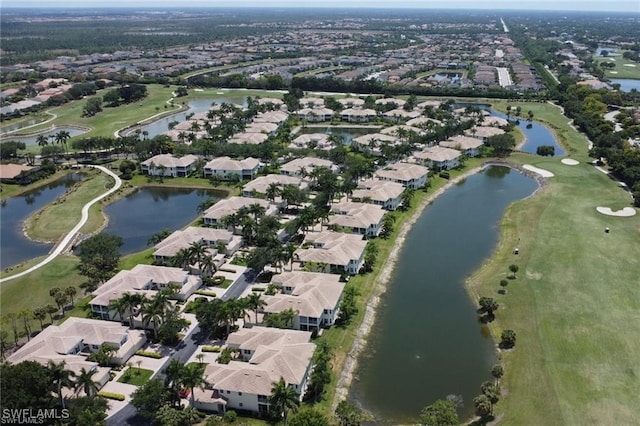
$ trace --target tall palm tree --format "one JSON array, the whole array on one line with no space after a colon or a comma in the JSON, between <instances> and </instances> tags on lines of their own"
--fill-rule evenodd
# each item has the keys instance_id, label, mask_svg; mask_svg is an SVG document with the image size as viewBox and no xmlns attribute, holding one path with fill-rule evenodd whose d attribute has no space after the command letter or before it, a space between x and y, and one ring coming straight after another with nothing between
<instances>
[{"instance_id":1,"label":"tall palm tree","mask_svg":"<svg viewBox=\"0 0 640 426\"><path fill-rule=\"evenodd\" d=\"M71 300L72 308L74 305L74 298L77 293L77 289L73 286L68 286L64 291L64 292Z\"/></svg>"},{"instance_id":2,"label":"tall palm tree","mask_svg":"<svg viewBox=\"0 0 640 426\"><path fill-rule=\"evenodd\" d=\"M65 361L61 361L60 363L56 363L50 359L47 365L52 382L53 391L57 394L62 408L65 408L65 404L62 392L62 387L73 388L73 383L72 378L76 375L71 371L65 369Z\"/></svg>"},{"instance_id":3,"label":"tall palm tree","mask_svg":"<svg viewBox=\"0 0 640 426\"><path fill-rule=\"evenodd\" d=\"M31 333L30 321L32 317L32 311L28 309L23 309L25 310L20 311L18 315L22 319L23 323L24 330L28 340L29 342Z\"/></svg>"},{"instance_id":4,"label":"tall palm tree","mask_svg":"<svg viewBox=\"0 0 640 426\"><path fill-rule=\"evenodd\" d=\"M203 389L206 383L204 377L204 366L201 364L193 363L185 366L182 371L181 375L181 379L182 385L190 389L190 403L193 408L195 398L194 393L194 389L197 387Z\"/></svg>"},{"instance_id":5,"label":"tall palm tree","mask_svg":"<svg viewBox=\"0 0 640 426\"><path fill-rule=\"evenodd\" d=\"M180 399L178 394L179 388L181 384L182 374L185 367L179 360L175 359L171 359L168 365L164 371L165 378L164 383L165 387L170 390L171 405L177 405Z\"/></svg>"},{"instance_id":6,"label":"tall palm tree","mask_svg":"<svg viewBox=\"0 0 640 426\"><path fill-rule=\"evenodd\" d=\"M281 377L279 381L272 383L271 395L270 395L269 400L270 404L282 415L284 425L286 425L288 410L296 411L300 405L299 396L293 387L287 385L283 377Z\"/></svg>"},{"instance_id":7,"label":"tall palm tree","mask_svg":"<svg viewBox=\"0 0 640 426\"><path fill-rule=\"evenodd\" d=\"M44 307L40 307L35 309L34 309L32 313L33 318L38 320L40 322L41 330L45 329L43 328L43 322L46 318L47 311Z\"/></svg>"},{"instance_id":8,"label":"tall palm tree","mask_svg":"<svg viewBox=\"0 0 640 426\"><path fill-rule=\"evenodd\" d=\"M285 246L284 251L284 261L290 263L290 271L292 271L292 267L295 253L296 249L296 246L291 243L289 243Z\"/></svg>"},{"instance_id":9,"label":"tall palm tree","mask_svg":"<svg viewBox=\"0 0 640 426\"><path fill-rule=\"evenodd\" d=\"M138 293L126 293L120 298L124 300L123 304L127 307L125 310L129 312L129 325L132 330L134 327L134 313L137 308L141 307L146 300L144 296Z\"/></svg>"},{"instance_id":10,"label":"tall palm tree","mask_svg":"<svg viewBox=\"0 0 640 426\"><path fill-rule=\"evenodd\" d=\"M249 213L254 215L254 219L257 223L259 221L259 217L261 217L265 214L266 210L264 207L257 203L254 203L249 206L248 211Z\"/></svg>"},{"instance_id":11,"label":"tall palm tree","mask_svg":"<svg viewBox=\"0 0 640 426\"><path fill-rule=\"evenodd\" d=\"M123 296L122 298L114 299L110 301L108 307L109 311L115 310L118 315L123 326L124 324L124 314L128 308L127 302Z\"/></svg>"},{"instance_id":12,"label":"tall palm tree","mask_svg":"<svg viewBox=\"0 0 640 426\"><path fill-rule=\"evenodd\" d=\"M36 139L36 143L41 147L47 146L48 144L48 136L44 135L39 135Z\"/></svg>"},{"instance_id":13,"label":"tall palm tree","mask_svg":"<svg viewBox=\"0 0 640 426\"><path fill-rule=\"evenodd\" d=\"M188 248L180 248L176 253L171 259L171 263L173 266L185 269L189 266L191 254Z\"/></svg>"},{"instance_id":14,"label":"tall palm tree","mask_svg":"<svg viewBox=\"0 0 640 426\"><path fill-rule=\"evenodd\" d=\"M99 387L99 383L93 380L93 375L98 371L94 369L87 371L84 367L80 370L80 374L77 375L74 385L75 389L75 393L77 394L81 391L84 391L85 395L91 398L97 394Z\"/></svg>"},{"instance_id":15,"label":"tall palm tree","mask_svg":"<svg viewBox=\"0 0 640 426\"><path fill-rule=\"evenodd\" d=\"M169 295L166 291L161 291L156 293L152 299L147 301L144 305L143 324L144 322L145 327L152 323L153 327L154 333L154 338L157 339L157 331L159 326L164 322L165 318L171 307L171 304L168 299Z\"/></svg>"},{"instance_id":16,"label":"tall palm tree","mask_svg":"<svg viewBox=\"0 0 640 426\"><path fill-rule=\"evenodd\" d=\"M255 324L258 324L257 315L259 310L267 304L261 297L261 292L253 292L247 296L246 299L247 306L254 311L255 315Z\"/></svg>"},{"instance_id":17,"label":"tall palm tree","mask_svg":"<svg viewBox=\"0 0 640 426\"><path fill-rule=\"evenodd\" d=\"M281 191L277 183L273 182L267 187L265 194L265 198L273 202L278 195L280 195Z\"/></svg>"},{"instance_id":18,"label":"tall palm tree","mask_svg":"<svg viewBox=\"0 0 640 426\"><path fill-rule=\"evenodd\" d=\"M190 259L190 263L195 264L197 263L199 271L202 271L202 264L204 259L209 256L207 252L208 247L206 243L202 241L195 241L190 244L188 248Z\"/></svg>"}]
</instances>

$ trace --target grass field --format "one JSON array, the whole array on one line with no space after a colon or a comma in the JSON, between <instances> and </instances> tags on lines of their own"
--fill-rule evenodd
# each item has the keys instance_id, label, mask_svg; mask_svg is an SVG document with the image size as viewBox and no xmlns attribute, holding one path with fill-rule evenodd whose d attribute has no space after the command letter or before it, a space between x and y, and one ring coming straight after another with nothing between
<instances>
[{"instance_id":1,"label":"grass field","mask_svg":"<svg viewBox=\"0 0 640 426\"><path fill-rule=\"evenodd\" d=\"M608 177L589 164L584 142L565 128L565 145L582 164L575 166L563 165L558 158L545 158L524 154L513 155L510 161L532 164L556 174L536 197L512 204L503 218L501 243L493 258L470 279L469 288L474 298L483 295L495 296L501 305L491 330L496 337L506 328L516 331L518 340L515 350L501 353L506 369L504 383L508 396L496 407L505 424L561 424L572 425L595 424L635 424L640 416L640 372L637 361L640 350L640 291L638 287L640 247L640 216L624 218L604 216L595 211L596 206L609 206L615 209L631 205L631 197ZM505 278L511 263L520 265L519 278L509 283L507 295L498 295L499 281ZM558 125L565 120L542 107L535 110L536 116ZM517 257L511 253L516 245L521 251ZM610 235L604 232L605 227L612 229Z\"/></svg>"},{"instance_id":2,"label":"grass field","mask_svg":"<svg viewBox=\"0 0 640 426\"><path fill-rule=\"evenodd\" d=\"M78 274L76 269L79 262L78 258L73 256L59 256L46 266L31 273L26 276L2 283L0 287L0 311L3 316L11 312L19 312L26 309L30 310L50 304L55 305L55 301L49 294L49 290L55 287L64 288L75 286L77 291L76 301L81 300L83 291L78 286L87 279ZM17 273L39 262L43 258L36 258L11 271ZM39 323L35 320L31 320L33 330L39 330ZM48 316L45 324L51 323Z\"/></svg>"},{"instance_id":3,"label":"grass field","mask_svg":"<svg viewBox=\"0 0 640 426\"><path fill-rule=\"evenodd\" d=\"M117 381L121 383L125 383L137 386L141 386L148 381L153 373L153 370L135 367L128 367L125 371L120 377Z\"/></svg>"},{"instance_id":4,"label":"grass field","mask_svg":"<svg viewBox=\"0 0 640 426\"><path fill-rule=\"evenodd\" d=\"M91 200L106 191L113 183L113 179L103 173L95 171L87 171L87 177L71 188L55 201L34 214L25 221L25 229L30 238L40 241L56 241L71 230L80 220L82 207ZM87 233L93 232L99 229L104 222L104 217L99 208L93 208L87 222L80 231Z\"/></svg>"},{"instance_id":5,"label":"grass field","mask_svg":"<svg viewBox=\"0 0 640 426\"><path fill-rule=\"evenodd\" d=\"M613 63L617 66L613 68L601 67L605 73L605 77L610 78L635 79L640 79L640 64L626 59L621 56L600 57L594 58L594 61L599 64L606 62Z\"/></svg>"}]
</instances>

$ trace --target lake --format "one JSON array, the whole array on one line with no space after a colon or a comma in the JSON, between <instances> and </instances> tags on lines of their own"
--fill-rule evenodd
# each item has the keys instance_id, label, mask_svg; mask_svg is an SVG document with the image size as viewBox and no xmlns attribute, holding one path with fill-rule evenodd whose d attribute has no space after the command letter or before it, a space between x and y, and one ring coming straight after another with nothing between
<instances>
[{"instance_id":1,"label":"lake","mask_svg":"<svg viewBox=\"0 0 640 426\"><path fill-rule=\"evenodd\" d=\"M612 84L620 84L620 90L624 91L625 92L629 92L633 89L640 91L640 80L634 79L623 79L611 78L613 79L609 79Z\"/></svg>"},{"instance_id":2,"label":"lake","mask_svg":"<svg viewBox=\"0 0 640 426\"><path fill-rule=\"evenodd\" d=\"M201 189L157 187L143 187L107 206L105 212L109 219L108 225L104 231L122 237L125 243L120 247L121 254L128 254L140 251L148 248L147 241L152 235L166 228L172 231L182 228L190 223L199 216L197 208L200 203L208 198L222 199L226 194L218 191Z\"/></svg>"},{"instance_id":3,"label":"lake","mask_svg":"<svg viewBox=\"0 0 640 426\"><path fill-rule=\"evenodd\" d=\"M471 301L465 289L465 280L494 252L499 236L499 223L508 205L533 193L538 185L533 179L506 167L490 166L482 172L469 177L463 182L449 189L426 208L408 235L386 292L383 296L366 350L362 354L351 394L356 401L376 416L376 424L397 424L415 421L423 407L450 395L461 395L464 405L458 410L463 420L473 414L473 398L479 394L481 382L491 380L490 369L496 362L495 344L477 321L477 304ZM491 294L501 303L501 295Z\"/></svg>"},{"instance_id":4,"label":"lake","mask_svg":"<svg viewBox=\"0 0 640 426\"><path fill-rule=\"evenodd\" d=\"M23 142L27 145L37 145L37 138L41 135L47 136L50 145L55 145L55 136L58 132L63 131L69 132L70 137L78 136L88 132L88 130L74 127L62 126L58 126L26 136L12 135L2 135L1 142L10 141L16 141Z\"/></svg>"},{"instance_id":5,"label":"lake","mask_svg":"<svg viewBox=\"0 0 640 426\"><path fill-rule=\"evenodd\" d=\"M35 257L43 256L50 251L52 244L34 242L23 235L23 223L26 218L53 201L82 178L80 174L70 173L62 178L20 195L6 199L0 205L0 237L1 245L0 270L15 265Z\"/></svg>"}]
</instances>

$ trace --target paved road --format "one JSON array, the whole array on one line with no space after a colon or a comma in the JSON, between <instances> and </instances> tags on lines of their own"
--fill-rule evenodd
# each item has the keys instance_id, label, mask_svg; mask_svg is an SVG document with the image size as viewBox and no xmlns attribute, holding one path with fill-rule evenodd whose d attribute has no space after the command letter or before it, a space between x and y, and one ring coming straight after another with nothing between
<instances>
[{"instance_id":1,"label":"paved road","mask_svg":"<svg viewBox=\"0 0 640 426\"><path fill-rule=\"evenodd\" d=\"M255 279L256 273L251 269L247 269L244 274L241 275L225 292L220 298L224 301L233 298L239 298L245 290L250 283Z\"/></svg>"},{"instance_id":2,"label":"paved road","mask_svg":"<svg viewBox=\"0 0 640 426\"><path fill-rule=\"evenodd\" d=\"M198 346L204 343L208 337L202 331L199 326L195 326L190 338L183 342L176 351L172 353L165 366L169 363L171 359L177 359L183 364L187 362L195 352ZM129 403L106 420L108 426L130 425L135 426L152 424L148 421L138 416L135 407ZM163 371L165 367L163 367L160 373L153 377L164 379Z\"/></svg>"},{"instance_id":3,"label":"paved road","mask_svg":"<svg viewBox=\"0 0 640 426\"><path fill-rule=\"evenodd\" d=\"M89 165L88 167L97 168L115 179L115 185L110 189L101 195L91 200L82 207L81 218L74 228L59 242L55 248L44 260L22 272L0 279L0 283L18 278L26 275L36 270L49 263L62 253L68 245L72 242L76 235L88 220L89 210L91 206L100 200L116 191L121 187L122 183L121 179L114 173L103 166Z\"/></svg>"}]
</instances>

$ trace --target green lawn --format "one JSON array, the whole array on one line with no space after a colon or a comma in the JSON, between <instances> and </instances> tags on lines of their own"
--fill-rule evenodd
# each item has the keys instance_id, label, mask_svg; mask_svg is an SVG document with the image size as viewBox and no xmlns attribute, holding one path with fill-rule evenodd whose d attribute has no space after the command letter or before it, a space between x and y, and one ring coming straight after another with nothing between
<instances>
[{"instance_id":1,"label":"green lawn","mask_svg":"<svg viewBox=\"0 0 640 426\"><path fill-rule=\"evenodd\" d=\"M490 330L497 337L503 329L513 329L518 334L515 350L501 353L506 373L503 383L508 396L501 401L496 409L505 424L634 424L640 416L640 385L638 361L640 350L640 289L637 284L640 273L640 216L629 218L607 217L596 212L596 206L609 206L615 209L631 205L631 197L613 181L590 165L582 137L572 135L565 129L567 147L582 164L575 166L563 165L558 158L545 158L524 154L513 155L510 161L531 164L555 173L544 189L534 197L512 204L503 218L501 242L493 258L468 281L473 299L485 295L496 297L500 306ZM499 281L505 278L512 262L520 266L517 280L510 281L507 295L498 295ZM535 112L556 125L566 119L553 117L543 108ZM513 255L512 249L519 246L519 256ZM611 228L611 234L604 234L605 227Z\"/></svg>"},{"instance_id":2,"label":"green lawn","mask_svg":"<svg viewBox=\"0 0 640 426\"><path fill-rule=\"evenodd\" d=\"M40 241L56 241L71 230L80 220L82 207L88 202L106 191L113 183L113 179L102 172L94 171L87 171L87 177L81 182L75 185L53 202L31 216L25 222L25 229L30 238ZM87 222L82 229L82 232L89 233L98 229L105 222L99 208L92 211Z\"/></svg>"},{"instance_id":3,"label":"green lawn","mask_svg":"<svg viewBox=\"0 0 640 426\"><path fill-rule=\"evenodd\" d=\"M604 62L614 63L616 65L614 68L602 67L605 73L605 77L610 78L635 79L640 79L640 64L626 59L621 56L600 57L594 58L594 61L600 64Z\"/></svg>"},{"instance_id":4,"label":"green lawn","mask_svg":"<svg viewBox=\"0 0 640 426\"><path fill-rule=\"evenodd\" d=\"M153 373L153 370L143 369L145 368L139 368L136 366L132 366L127 368L117 381L121 383L132 384L130 385L141 386L147 382L150 378Z\"/></svg>"},{"instance_id":5,"label":"green lawn","mask_svg":"<svg viewBox=\"0 0 640 426\"><path fill-rule=\"evenodd\" d=\"M76 302L82 297L83 290L78 287L87 279L79 275L76 269L79 262L78 258L73 256L59 256L47 265L23 277L2 283L0 287L0 311L3 316L10 312L19 312L26 309L30 310L50 304L55 305L55 300L48 294L51 288L58 287L63 289L70 286L75 286L77 291ZM10 273L17 273L37 263L44 258L40 257L24 263L22 266L13 268ZM39 330L39 322L33 319L31 323L33 330ZM50 320L48 316L44 324L49 324ZM9 274L3 273L3 277Z\"/></svg>"}]
</instances>

